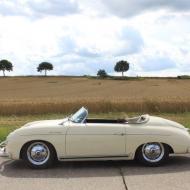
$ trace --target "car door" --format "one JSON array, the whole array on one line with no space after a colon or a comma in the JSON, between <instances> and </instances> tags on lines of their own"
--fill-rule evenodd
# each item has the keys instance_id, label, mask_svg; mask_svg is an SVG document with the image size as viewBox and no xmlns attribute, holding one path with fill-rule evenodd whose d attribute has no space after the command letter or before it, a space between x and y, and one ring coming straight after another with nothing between
<instances>
[{"instance_id":1,"label":"car door","mask_svg":"<svg viewBox=\"0 0 190 190\"><path fill-rule=\"evenodd\" d=\"M66 135L66 156L69 157L96 157L117 156L125 156L126 152L125 147L126 141L126 137L125 126L124 126L120 124L88 124L82 123L84 124L74 124L72 123L68 129Z\"/></svg>"}]
</instances>

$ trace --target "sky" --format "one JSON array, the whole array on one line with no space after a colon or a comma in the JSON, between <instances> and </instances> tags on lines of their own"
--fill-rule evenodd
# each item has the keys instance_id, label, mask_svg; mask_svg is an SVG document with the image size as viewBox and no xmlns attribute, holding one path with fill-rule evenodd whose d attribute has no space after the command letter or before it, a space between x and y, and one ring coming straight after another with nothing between
<instances>
[{"instance_id":1,"label":"sky","mask_svg":"<svg viewBox=\"0 0 190 190\"><path fill-rule=\"evenodd\" d=\"M44 61L51 62L54 66L54 70L49 72L50 75L96 75L99 69L103 69L111 75L121 75L121 73L114 73L114 67L117 61L122 60L127 60L130 64L130 70L124 75L131 76L167 76L190 75L190 0L31 0L0 0L0 59L9 59L14 65L13 72L7 73L10 75L38 75L37 68L38 64Z\"/></svg>"}]
</instances>

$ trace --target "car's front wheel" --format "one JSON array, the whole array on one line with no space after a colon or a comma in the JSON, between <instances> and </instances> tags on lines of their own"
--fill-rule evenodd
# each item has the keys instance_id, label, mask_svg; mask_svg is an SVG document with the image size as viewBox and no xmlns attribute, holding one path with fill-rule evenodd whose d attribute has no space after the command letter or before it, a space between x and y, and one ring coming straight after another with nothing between
<instances>
[{"instance_id":1,"label":"car's front wheel","mask_svg":"<svg viewBox=\"0 0 190 190\"><path fill-rule=\"evenodd\" d=\"M158 166L162 164L168 159L169 155L169 151L168 147L161 143L155 142L150 142L152 143L147 143L140 146L137 150L136 155L136 159L141 163L150 166Z\"/></svg>"},{"instance_id":2,"label":"car's front wheel","mask_svg":"<svg viewBox=\"0 0 190 190\"><path fill-rule=\"evenodd\" d=\"M50 167L53 163L55 159L55 153L54 149L52 145L48 143L40 141L34 141L36 142L32 142L25 145L22 151L22 157L30 167L38 169L46 168Z\"/></svg>"}]
</instances>

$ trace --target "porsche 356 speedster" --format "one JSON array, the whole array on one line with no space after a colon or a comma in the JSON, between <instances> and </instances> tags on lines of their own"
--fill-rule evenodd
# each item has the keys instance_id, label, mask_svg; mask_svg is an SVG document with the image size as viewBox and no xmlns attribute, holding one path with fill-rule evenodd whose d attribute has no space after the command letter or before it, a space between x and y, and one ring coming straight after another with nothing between
<instances>
[{"instance_id":1,"label":"porsche 356 speedster","mask_svg":"<svg viewBox=\"0 0 190 190\"><path fill-rule=\"evenodd\" d=\"M147 115L142 115L138 117L126 119L88 119L88 110L83 107L74 114L66 118L57 120L51 120L37 121L29 123L9 134L4 142L1 143L0 147L0 156L7 156L12 159L22 159L30 166L34 168L46 168L52 165L55 160L63 161L86 160L130 160L135 159L141 163L150 166L157 166L163 163L168 159L170 154L179 154L190 153L190 134L187 128L175 122L161 118Z\"/></svg>"}]
</instances>

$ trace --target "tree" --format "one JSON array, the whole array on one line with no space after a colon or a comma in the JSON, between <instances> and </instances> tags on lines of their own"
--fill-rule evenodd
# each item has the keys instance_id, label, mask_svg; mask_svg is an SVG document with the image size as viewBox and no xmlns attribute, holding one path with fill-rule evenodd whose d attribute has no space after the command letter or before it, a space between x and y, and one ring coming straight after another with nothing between
<instances>
[{"instance_id":1,"label":"tree","mask_svg":"<svg viewBox=\"0 0 190 190\"><path fill-rule=\"evenodd\" d=\"M0 70L3 71L3 75L5 78L5 71L9 71L9 72L13 70L13 66L11 62L7 60L1 60L0 63Z\"/></svg>"},{"instance_id":2,"label":"tree","mask_svg":"<svg viewBox=\"0 0 190 190\"><path fill-rule=\"evenodd\" d=\"M97 76L102 77L100 78L104 78L108 75L107 74L105 70L101 70L101 69L97 72Z\"/></svg>"},{"instance_id":3,"label":"tree","mask_svg":"<svg viewBox=\"0 0 190 190\"><path fill-rule=\"evenodd\" d=\"M41 62L37 68L37 71L40 72L42 72L44 69L45 73L45 76L47 76L47 71L53 70L53 65L50 63L46 62L42 62L42 64Z\"/></svg>"},{"instance_id":4,"label":"tree","mask_svg":"<svg viewBox=\"0 0 190 190\"><path fill-rule=\"evenodd\" d=\"M129 63L126 61L122 60L118 62L117 62L114 68L115 71L118 72L122 72L122 76L124 76L124 72L128 71L129 69Z\"/></svg>"}]
</instances>

